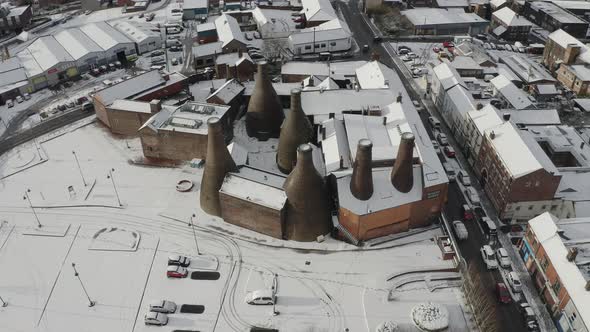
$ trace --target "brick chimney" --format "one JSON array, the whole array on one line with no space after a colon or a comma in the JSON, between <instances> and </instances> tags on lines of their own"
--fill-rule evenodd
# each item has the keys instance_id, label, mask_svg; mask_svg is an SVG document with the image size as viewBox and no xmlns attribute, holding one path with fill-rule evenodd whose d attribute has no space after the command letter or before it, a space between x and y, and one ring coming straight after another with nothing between
<instances>
[{"instance_id":1,"label":"brick chimney","mask_svg":"<svg viewBox=\"0 0 590 332\"><path fill-rule=\"evenodd\" d=\"M161 111L161 101L157 99L153 99L155 100L150 101L150 110L151 114L155 114Z\"/></svg>"},{"instance_id":2,"label":"brick chimney","mask_svg":"<svg viewBox=\"0 0 590 332\"><path fill-rule=\"evenodd\" d=\"M373 51L371 55L371 61L380 61L380 53L376 51Z\"/></svg>"},{"instance_id":3,"label":"brick chimney","mask_svg":"<svg viewBox=\"0 0 590 332\"><path fill-rule=\"evenodd\" d=\"M566 48L564 55L564 64L568 65L573 64L578 56L581 52L581 48L579 45L575 44L568 44Z\"/></svg>"},{"instance_id":4,"label":"brick chimney","mask_svg":"<svg viewBox=\"0 0 590 332\"><path fill-rule=\"evenodd\" d=\"M578 248L574 247L568 249L568 252L566 257L569 262L574 262L577 256L578 252Z\"/></svg>"},{"instance_id":5,"label":"brick chimney","mask_svg":"<svg viewBox=\"0 0 590 332\"><path fill-rule=\"evenodd\" d=\"M285 174L289 174L292 170L297 160L297 149L302 144L309 143L313 136L313 128L302 109L301 104L301 89L293 89L291 92L291 108L281 128L276 160L279 170Z\"/></svg>"},{"instance_id":6,"label":"brick chimney","mask_svg":"<svg viewBox=\"0 0 590 332\"><path fill-rule=\"evenodd\" d=\"M392 169L390 177L392 185L399 191L403 193L407 193L413 188L413 151L415 143L415 137L413 133L409 132L402 133L400 143L396 160Z\"/></svg>"},{"instance_id":7,"label":"brick chimney","mask_svg":"<svg viewBox=\"0 0 590 332\"><path fill-rule=\"evenodd\" d=\"M358 141L357 149L350 185L350 189L353 196L360 200L366 201L372 196L373 192L372 165L371 167L372 157L372 142L368 139L362 139Z\"/></svg>"}]
</instances>

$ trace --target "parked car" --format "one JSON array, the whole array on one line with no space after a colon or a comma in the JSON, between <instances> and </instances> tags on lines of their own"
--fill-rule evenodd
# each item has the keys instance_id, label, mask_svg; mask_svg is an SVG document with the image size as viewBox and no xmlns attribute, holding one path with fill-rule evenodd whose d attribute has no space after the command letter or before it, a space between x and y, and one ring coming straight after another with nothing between
<instances>
[{"instance_id":1,"label":"parked car","mask_svg":"<svg viewBox=\"0 0 590 332\"><path fill-rule=\"evenodd\" d=\"M170 50L168 51L173 52L182 52L183 50L182 46L174 46L168 49Z\"/></svg>"},{"instance_id":2,"label":"parked car","mask_svg":"<svg viewBox=\"0 0 590 332\"><path fill-rule=\"evenodd\" d=\"M473 205L477 205L478 207L481 203L477 192L473 187L466 187L464 191L465 195L467 198L468 202L469 202Z\"/></svg>"},{"instance_id":3,"label":"parked car","mask_svg":"<svg viewBox=\"0 0 590 332\"><path fill-rule=\"evenodd\" d=\"M508 274L507 279L509 284L515 293L517 293L522 292L522 285L518 276L516 272L513 271Z\"/></svg>"},{"instance_id":4,"label":"parked car","mask_svg":"<svg viewBox=\"0 0 590 332\"><path fill-rule=\"evenodd\" d=\"M19 102L19 104L23 102L24 100L22 96L17 96L15 99L18 104Z\"/></svg>"},{"instance_id":5,"label":"parked car","mask_svg":"<svg viewBox=\"0 0 590 332\"><path fill-rule=\"evenodd\" d=\"M438 47L434 47L433 50L433 52L437 53L440 52L440 48Z\"/></svg>"},{"instance_id":6,"label":"parked car","mask_svg":"<svg viewBox=\"0 0 590 332\"><path fill-rule=\"evenodd\" d=\"M171 61L171 64L174 65L178 65L179 63L178 64L178 60L177 58L173 58Z\"/></svg>"},{"instance_id":7,"label":"parked car","mask_svg":"<svg viewBox=\"0 0 590 332\"><path fill-rule=\"evenodd\" d=\"M505 304L510 303L512 299L505 283L499 282L500 283L496 283L496 293L498 301Z\"/></svg>"},{"instance_id":8,"label":"parked car","mask_svg":"<svg viewBox=\"0 0 590 332\"><path fill-rule=\"evenodd\" d=\"M460 220L456 220L452 222L453 229L455 233L455 234L459 240L464 240L468 239L468 232L466 227L462 221Z\"/></svg>"},{"instance_id":9,"label":"parked car","mask_svg":"<svg viewBox=\"0 0 590 332\"><path fill-rule=\"evenodd\" d=\"M190 258L185 256L179 255L170 255L168 258L168 265L174 265L184 267L186 267L190 265Z\"/></svg>"},{"instance_id":10,"label":"parked car","mask_svg":"<svg viewBox=\"0 0 590 332\"><path fill-rule=\"evenodd\" d=\"M364 44L362 49L364 53L367 53L369 50L370 49L368 44Z\"/></svg>"},{"instance_id":11,"label":"parked car","mask_svg":"<svg viewBox=\"0 0 590 332\"><path fill-rule=\"evenodd\" d=\"M76 103L77 105L81 105L86 102L88 102L88 98L84 96L80 97L76 99Z\"/></svg>"},{"instance_id":12,"label":"parked car","mask_svg":"<svg viewBox=\"0 0 590 332\"><path fill-rule=\"evenodd\" d=\"M107 66L103 65L102 64L99 68L100 72L103 73L107 71Z\"/></svg>"},{"instance_id":13,"label":"parked car","mask_svg":"<svg viewBox=\"0 0 590 332\"><path fill-rule=\"evenodd\" d=\"M138 16L139 18L143 18L145 15L145 13L140 13Z\"/></svg>"},{"instance_id":14,"label":"parked car","mask_svg":"<svg viewBox=\"0 0 590 332\"><path fill-rule=\"evenodd\" d=\"M93 12L90 10L86 10L84 13L84 15L89 15Z\"/></svg>"},{"instance_id":15,"label":"parked car","mask_svg":"<svg viewBox=\"0 0 590 332\"><path fill-rule=\"evenodd\" d=\"M10 108L14 107L14 103L12 99L8 99L6 102L7 107Z\"/></svg>"},{"instance_id":16,"label":"parked car","mask_svg":"<svg viewBox=\"0 0 590 332\"><path fill-rule=\"evenodd\" d=\"M456 154L456 153L453 147L447 145L447 146L444 147L444 151L445 155L449 158L455 158Z\"/></svg>"},{"instance_id":17,"label":"parked car","mask_svg":"<svg viewBox=\"0 0 590 332\"><path fill-rule=\"evenodd\" d=\"M473 211L468 204L463 204L462 207L463 220L466 221L470 221L474 219L474 215Z\"/></svg>"},{"instance_id":18,"label":"parked car","mask_svg":"<svg viewBox=\"0 0 590 332\"><path fill-rule=\"evenodd\" d=\"M398 55L405 55L410 52L411 52L411 50L404 48L398 50Z\"/></svg>"},{"instance_id":19,"label":"parked car","mask_svg":"<svg viewBox=\"0 0 590 332\"><path fill-rule=\"evenodd\" d=\"M183 278L187 277L188 273L188 270L184 267L176 265L169 265L167 269L167 277L170 278Z\"/></svg>"},{"instance_id":20,"label":"parked car","mask_svg":"<svg viewBox=\"0 0 590 332\"><path fill-rule=\"evenodd\" d=\"M399 52L405 49L406 50L409 52L411 52L412 51L410 47L404 45L400 45L399 47L398 45L398 52Z\"/></svg>"},{"instance_id":21,"label":"parked car","mask_svg":"<svg viewBox=\"0 0 590 332\"><path fill-rule=\"evenodd\" d=\"M152 301L149 305L149 311L152 312L167 313L173 313L177 310L177 306L174 302L166 300L158 300L156 301Z\"/></svg>"},{"instance_id":22,"label":"parked car","mask_svg":"<svg viewBox=\"0 0 590 332\"><path fill-rule=\"evenodd\" d=\"M250 292L246 295L246 300L245 298L246 303L253 305L273 305L275 301L275 297L273 294L272 290L266 289L260 289L262 290L258 290Z\"/></svg>"},{"instance_id":23,"label":"parked car","mask_svg":"<svg viewBox=\"0 0 590 332\"><path fill-rule=\"evenodd\" d=\"M31 95L28 93L24 93L23 96L25 100L29 100L31 99Z\"/></svg>"},{"instance_id":24,"label":"parked car","mask_svg":"<svg viewBox=\"0 0 590 332\"><path fill-rule=\"evenodd\" d=\"M101 72L100 71L98 68L93 68L91 71L91 75L95 77L99 76Z\"/></svg>"},{"instance_id":25,"label":"parked car","mask_svg":"<svg viewBox=\"0 0 590 332\"><path fill-rule=\"evenodd\" d=\"M443 162L442 164L445 171L450 182L451 182L455 181L456 177L456 172L454 167L450 164L446 162Z\"/></svg>"},{"instance_id":26,"label":"parked car","mask_svg":"<svg viewBox=\"0 0 590 332\"><path fill-rule=\"evenodd\" d=\"M471 186L471 182L468 173L464 170L460 170L457 175L458 178L461 183L465 186Z\"/></svg>"},{"instance_id":27,"label":"parked car","mask_svg":"<svg viewBox=\"0 0 590 332\"><path fill-rule=\"evenodd\" d=\"M428 119L429 122L432 129L435 129L440 130L440 122L436 117L432 116L431 115Z\"/></svg>"},{"instance_id":28,"label":"parked car","mask_svg":"<svg viewBox=\"0 0 590 332\"><path fill-rule=\"evenodd\" d=\"M253 32L253 37L256 39L260 39L262 38L260 32L256 31Z\"/></svg>"},{"instance_id":29,"label":"parked car","mask_svg":"<svg viewBox=\"0 0 590 332\"><path fill-rule=\"evenodd\" d=\"M155 16L155 13L151 13L147 15L145 19L147 22L148 20L148 22L153 20Z\"/></svg>"},{"instance_id":30,"label":"parked car","mask_svg":"<svg viewBox=\"0 0 590 332\"><path fill-rule=\"evenodd\" d=\"M165 313L153 312L149 312L145 315L144 319L145 325L156 325L163 326L167 324L168 322L168 317Z\"/></svg>"},{"instance_id":31,"label":"parked car","mask_svg":"<svg viewBox=\"0 0 590 332\"><path fill-rule=\"evenodd\" d=\"M434 150L435 150L437 154L440 154L441 152L440 147L437 141L436 140L432 140L431 142Z\"/></svg>"},{"instance_id":32,"label":"parked car","mask_svg":"<svg viewBox=\"0 0 590 332\"><path fill-rule=\"evenodd\" d=\"M497 263L493 249L489 245L485 245L481 247L480 252L483 260L488 270L497 269L498 267L498 263Z\"/></svg>"},{"instance_id":33,"label":"parked car","mask_svg":"<svg viewBox=\"0 0 590 332\"><path fill-rule=\"evenodd\" d=\"M67 101L66 107L71 109L72 108L76 107L75 106L75 102L73 101L69 101L68 103Z\"/></svg>"},{"instance_id":34,"label":"parked car","mask_svg":"<svg viewBox=\"0 0 590 332\"><path fill-rule=\"evenodd\" d=\"M508 268L511 266L511 262L507 252L506 249L502 248L499 248L496 252L497 257L500 267L504 268Z\"/></svg>"},{"instance_id":35,"label":"parked car","mask_svg":"<svg viewBox=\"0 0 590 332\"><path fill-rule=\"evenodd\" d=\"M441 146L445 146L448 145L448 140L446 134L442 133L438 133L437 138L437 139L441 145Z\"/></svg>"},{"instance_id":36,"label":"parked car","mask_svg":"<svg viewBox=\"0 0 590 332\"><path fill-rule=\"evenodd\" d=\"M262 54L255 52L253 52L249 54L251 58L255 60L263 59L265 58Z\"/></svg>"},{"instance_id":37,"label":"parked car","mask_svg":"<svg viewBox=\"0 0 590 332\"><path fill-rule=\"evenodd\" d=\"M373 38L373 42L380 42L382 41L382 37L379 35L374 35Z\"/></svg>"},{"instance_id":38,"label":"parked car","mask_svg":"<svg viewBox=\"0 0 590 332\"><path fill-rule=\"evenodd\" d=\"M253 39L250 33L248 32L244 32L244 36L246 40L251 40Z\"/></svg>"},{"instance_id":39,"label":"parked car","mask_svg":"<svg viewBox=\"0 0 590 332\"><path fill-rule=\"evenodd\" d=\"M246 47L248 51L254 50L259 51L260 51L260 48L257 47L252 45L247 45Z\"/></svg>"},{"instance_id":40,"label":"parked car","mask_svg":"<svg viewBox=\"0 0 590 332\"><path fill-rule=\"evenodd\" d=\"M443 47L446 48L453 47L455 46L453 42L449 41L445 41L444 43L443 41Z\"/></svg>"},{"instance_id":41,"label":"parked car","mask_svg":"<svg viewBox=\"0 0 590 332\"><path fill-rule=\"evenodd\" d=\"M65 111L67 108L65 104L59 104L57 107L58 110L61 111Z\"/></svg>"}]
</instances>

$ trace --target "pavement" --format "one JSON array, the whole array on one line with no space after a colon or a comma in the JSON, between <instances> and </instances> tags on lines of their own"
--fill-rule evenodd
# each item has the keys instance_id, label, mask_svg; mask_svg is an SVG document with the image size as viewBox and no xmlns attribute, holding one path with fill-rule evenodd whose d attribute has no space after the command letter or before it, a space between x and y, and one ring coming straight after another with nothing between
<instances>
[{"instance_id":1,"label":"pavement","mask_svg":"<svg viewBox=\"0 0 590 332\"><path fill-rule=\"evenodd\" d=\"M397 56L391 44L387 42L381 43L373 43L373 36L380 33L359 10L358 0L351 0L347 3L334 2L334 6L343 14L355 38L359 44L367 44L372 46L372 50L368 53L361 55L360 59L369 60L370 52L375 50L381 54L380 61L396 70L409 95L415 100L420 100L428 112L420 112L423 123L428 123L426 118L432 114L438 114L436 107L415 81L408 69ZM488 271L484 264L479 251L482 245L488 244L488 240L477 222L465 223L469 233L469 239L458 243L462 254L467 263L475 265L483 282L489 290L488 296L493 296L498 331L527 331L524 322L515 303L505 305L497 302L495 292L495 283L500 282L505 282L504 276L506 271ZM499 243L506 248L512 260L514 270L519 274L525 287L524 294L536 313L543 331L554 331L555 327L548 313L545 309L528 275L525 271L524 264L511 244L506 234L499 233ZM463 218L461 208L465 201L458 183L451 183L449 187L448 200L445 210L450 221ZM457 162L463 170L467 170L478 192L482 192L469 165L461 154L457 144L449 130L443 122L443 132L447 134L450 143L457 152ZM487 215L494 220L498 220L496 212L485 195L480 194L484 209ZM426 126L431 138L435 138L430 128ZM520 299L520 294L513 294L513 298Z\"/></svg>"}]
</instances>

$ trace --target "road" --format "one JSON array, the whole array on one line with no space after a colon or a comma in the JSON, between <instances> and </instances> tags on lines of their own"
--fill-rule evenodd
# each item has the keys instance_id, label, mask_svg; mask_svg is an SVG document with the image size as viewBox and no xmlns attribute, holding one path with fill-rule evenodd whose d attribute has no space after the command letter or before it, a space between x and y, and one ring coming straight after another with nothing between
<instances>
[{"instance_id":1,"label":"road","mask_svg":"<svg viewBox=\"0 0 590 332\"><path fill-rule=\"evenodd\" d=\"M465 223L469 233L469 239L459 243L459 248L468 264L474 264L483 282L489 291L488 296L492 297L496 313L497 331L526 331L524 322L515 304L503 305L496 301L495 290L495 283L504 281L499 271L488 271L481 258L479 248L488 242L477 223ZM374 33L364 20L358 6L358 0L351 0L347 3L337 1L332 4L342 13L359 45L371 45L371 50L379 53L381 62L394 69L402 79L403 84L407 91L414 100L421 100L421 93L410 74L401 61L396 58L393 49L389 43L373 43ZM457 183L451 183L449 187L448 200L445 210L450 221L463 218L461 208L465 201ZM421 112L422 122L427 123L428 112ZM424 102L426 109L434 109L434 105L429 101ZM369 60L370 53L360 55L360 59ZM425 126L430 136L435 138L429 126ZM452 135L447 134L451 140Z\"/></svg>"}]
</instances>

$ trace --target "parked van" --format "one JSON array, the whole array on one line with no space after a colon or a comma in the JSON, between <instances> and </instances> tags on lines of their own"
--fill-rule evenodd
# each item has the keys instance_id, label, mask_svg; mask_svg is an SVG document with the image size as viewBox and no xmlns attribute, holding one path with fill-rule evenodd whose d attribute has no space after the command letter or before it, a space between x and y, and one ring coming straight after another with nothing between
<instances>
[{"instance_id":1,"label":"parked van","mask_svg":"<svg viewBox=\"0 0 590 332\"><path fill-rule=\"evenodd\" d=\"M436 117L432 116L431 115L428 119L429 122L432 128L433 129L440 130L440 122Z\"/></svg>"},{"instance_id":2,"label":"parked van","mask_svg":"<svg viewBox=\"0 0 590 332\"><path fill-rule=\"evenodd\" d=\"M456 172L453 166L450 164L446 162L443 162L442 164L446 174L447 174L448 177L450 182L451 182L455 181L456 177Z\"/></svg>"}]
</instances>

